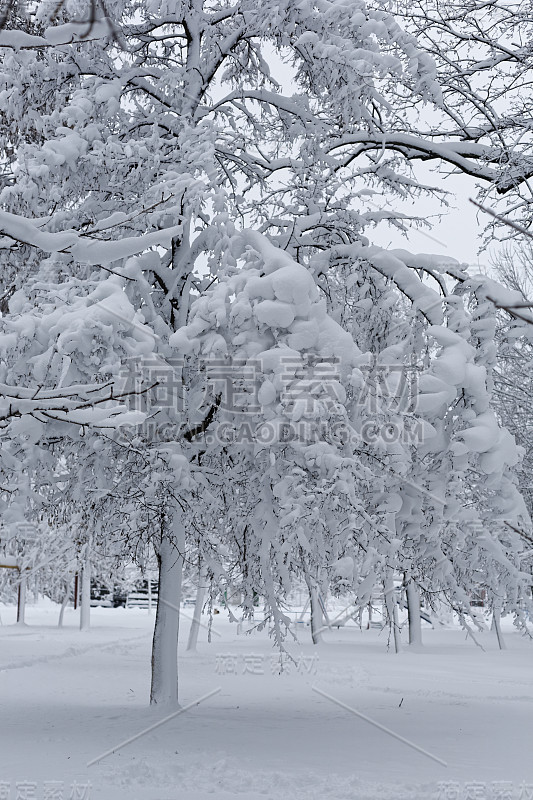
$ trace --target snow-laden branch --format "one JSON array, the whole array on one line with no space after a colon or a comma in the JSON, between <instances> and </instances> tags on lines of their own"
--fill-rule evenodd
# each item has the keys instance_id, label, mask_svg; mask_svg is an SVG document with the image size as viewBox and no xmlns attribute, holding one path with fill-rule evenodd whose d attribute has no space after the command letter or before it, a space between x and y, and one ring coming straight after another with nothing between
<instances>
[{"instance_id":1,"label":"snow-laden branch","mask_svg":"<svg viewBox=\"0 0 533 800\"><path fill-rule=\"evenodd\" d=\"M269 91L263 88L259 89L245 89L235 90L209 107L205 113L210 113L227 104L236 100L251 99L297 117L309 124L315 125L317 121L316 116L301 102L296 99L288 97L278 92Z\"/></svg>"},{"instance_id":2,"label":"snow-laden branch","mask_svg":"<svg viewBox=\"0 0 533 800\"><path fill-rule=\"evenodd\" d=\"M169 246L173 238L181 232L181 225L174 226L135 237L125 237L116 241L110 240L91 239L73 230L51 233L41 229L39 222L0 210L0 234L13 241L29 245L49 253L69 253L75 260L93 265L108 264L120 259L136 255L150 248L158 246ZM0 249L6 248L6 242L0 239Z\"/></svg>"},{"instance_id":3,"label":"snow-laden branch","mask_svg":"<svg viewBox=\"0 0 533 800\"><path fill-rule=\"evenodd\" d=\"M146 416L140 411L130 411L122 401L132 394L141 392L128 392L116 393L113 384L109 382L105 384L82 384L52 389L16 387L0 383L0 428L6 426L11 420L25 416L32 416L41 421L49 419L81 425L94 425L98 427L113 428L120 424L136 425L141 423Z\"/></svg>"},{"instance_id":4,"label":"snow-laden branch","mask_svg":"<svg viewBox=\"0 0 533 800\"><path fill-rule=\"evenodd\" d=\"M513 170L507 169L505 180L501 172L489 166L490 163L500 163L502 159L502 149L470 141L466 142L456 141L440 142L410 134L392 132L376 135L366 131L343 137L331 147L329 152L333 153L341 149L352 147L356 148L347 152L341 166L349 163L360 154L372 150L393 150L401 153L408 161L421 160L439 160L457 167L464 173L494 184L499 194L503 194L515 187L517 183L523 182L533 176L533 158L524 158L521 167L516 166Z\"/></svg>"},{"instance_id":5,"label":"snow-laden branch","mask_svg":"<svg viewBox=\"0 0 533 800\"><path fill-rule=\"evenodd\" d=\"M389 251L377 246L365 246L361 244L343 246L337 246L330 251L333 257L363 260L370 264L375 270L395 284L402 294L407 297L431 325L441 325L443 321L443 295L422 282L416 274L415 270L433 271L437 273L451 269L457 269L460 265L454 258L425 254L412 254L404 250L393 250Z\"/></svg>"},{"instance_id":6,"label":"snow-laden branch","mask_svg":"<svg viewBox=\"0 0 533 800\"><path fill-rule=\"evenodd\" d=\"M52 47L106 38L113 34L113 30L106 20L99 20L89 21L71 22L47 28L42 36L31 35L21 30L0 30L0 48L25 49Z\"/></svg>"}]
</instances>

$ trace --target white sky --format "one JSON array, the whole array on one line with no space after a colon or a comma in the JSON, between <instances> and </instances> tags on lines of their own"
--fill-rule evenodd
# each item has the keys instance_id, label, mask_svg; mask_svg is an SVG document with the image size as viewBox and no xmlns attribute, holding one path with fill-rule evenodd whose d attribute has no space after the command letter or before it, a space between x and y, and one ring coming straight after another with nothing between
<instances>
[{"instance_id":1,"label":"white sky","mask_svg":"<svg viewBox=\"0 0 533 800\"><path fill-rule=\"evenodd\" d=\"M415 164L415 174L423 184L436 186L450 192L448 210L435 199L422 199L401 205L395 197L391 203L394 208L408 214L426 217L440 213L444 214L440 223L435 219L431 220L432 228L425 230L412 226L408 238L385 223L379 225L376 229L369 228L365 231L371 243L385 247L402 248L415 253L426 253L451 256L460 262L471 265L471 272L490 272L490 255L499 249L497 242L478 256L478 251L482 243L482 233L490 218L477 209L468 199L477 197L476 180L472 177L458 174L445 177L437 174L437 161L432 165L420 163ZM281 59L278 53L267 45L265 50L272 73L282 86L285 93L289 96L297 90L289 63ZM374 197L374 202L382 209L379 198ZM370 206L369 210L375 210L375 206Z\"/></svg>"},{"instance_id":2,"label":"white sky","mask_svg":"<svg viewBox=\"0 0 533 800\"><path fill-rule=\"evenodd\" d=\"M416 173L422 181L442 187L453 193L448 199L449 205L448 209L440 206L438 201L433 199L420 199L402 207L401 211L426 217L441 212L445 212L441 222L433 220L431 229L418 229L411 225L408 238L385 224L381 224L374 233L368 234L373 243L383 246L396 247L418 253L422 252L450 256L461 262L472 265L471 271L490 271L490 255L499 249L497 242L478 256L478 251L482 243L482 232L490 218L469 202L469 198L476 198L476 181L468 176L452 176L443 180L426 166L419 166Z\"/></svg>"}]
</instances>

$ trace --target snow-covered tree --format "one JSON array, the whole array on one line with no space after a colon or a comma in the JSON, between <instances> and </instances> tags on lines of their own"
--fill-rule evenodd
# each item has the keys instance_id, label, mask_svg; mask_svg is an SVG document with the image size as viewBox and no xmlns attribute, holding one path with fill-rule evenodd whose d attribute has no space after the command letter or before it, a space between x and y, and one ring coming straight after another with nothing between
<instances>
[{"instance_id":1,"label":"snow-covered tree","mask_svg":"<svg viewBox=\"0 0 533 800\"><path fill-rule=\"evenodd\" d=\"M345 580L364 602L377 579L390 582L391 570L408 567L401 547L407 531L407 482L419 485L424 463L432 462L426 481L441 503L416 502L428 528L432 559L439 531L448 530L451 498L462 503L465 477L449 482L450 446L486 412L483 380L476 371L475 316L462 309L447 315L449 277L466 282L458 263L372 247L366 237L370 226L385 219L401 228L406 217L390 201L441 191L418 180L412 166L420 159L472 175L499 191L519 191L531 172L527 153L517 144L511 123L486 128L498 98L464 88L467 65L455 74L434 50L431 30L414 32L418 21L363 2L224 2L107 2L105 18L95 3L78 3L74 12L56 2L41 2L33 17L1 31L6 179L0 194L0 257L7 314L3 317L6 382L21 382L26 399L76 386L78 417L54 406L34 414L33 441L46 448L55 435L73 442L71 423L91 428L102 470L128 475L113 510L140 521L132 540L154 541L160 568L160 587L154 639L152 702L170 701L176 697L176 648L182 568L190 553L201 556L214 576L241 562L247 608L259 586L268 602L278 640L284 626L280 603L294 572L316 587L335 579L342 561ZM387 425L402 427L402 412L380 400L373 411L357 398L373 392L381 369L400 370L427 351L426 382L437 381L452 348L465 371L438 402L418 410L434 434L428 451L382 435ZM264 429L265 441L233 448L218 440L223 421L236 431L234 404L226 409L211 370L244 359L261 383L258 410L242 409ZM148 398L137 417L112 404L134 359L140 359L138 395L157 382L167 394L167 403ZM146 419L138 431L105 441L96 431ZM422 533L407 562L413 576L428 553ZM44 100L38 118L25 121L30 87ZM501 64L495 60L475 69L489 83ZM424 344L424 326L443 352ZM326 382L328 358L340 375ZM527 79L519 72L513 92ZM239 389L251 403L249 385ZM496 441L501 433L486 421Z\"/></svg>"}]
</instances>

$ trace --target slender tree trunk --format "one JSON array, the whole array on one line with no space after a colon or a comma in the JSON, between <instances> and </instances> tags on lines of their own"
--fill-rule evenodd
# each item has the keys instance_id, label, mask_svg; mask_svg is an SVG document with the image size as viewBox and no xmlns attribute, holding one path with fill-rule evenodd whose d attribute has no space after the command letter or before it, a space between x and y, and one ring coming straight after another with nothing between
<instances>
[{"instance_id":1,"label":"slender tree trunk","mask_svg":"<svg viewBox=\"0 0 533 800\"><path fill-rule=\"evenodd\" d=\"M27 584L26 576L23 570L21 572L20 581L18 589L17 618L17 624L24 625L25 623L25 608L26 604Z\"/></svg>"},{"instance_id":2,"label":"slender tree trunk","mask_svg":"<svg viewBox=\"0 0 533 800\"><path fill-rule=\"evenodd\" d=\"M152 614L152 605L153 601L152 594L152 581L149 575L148 576L148 581L147 585L148 591L148 614Z\"/></svg>"},{"instance_id":3,"label":"slender tree trunk","mask_svg":"<svg viewBox=\"0 0 533 800\"><path fill-rule=\"evenodd\" d=\"M398 619L398 608L395 594L392 570L387 576L384 586L385 601L389 623L393 632L395 648L395 652L398 653L401 651L401 637Z\"/></svg>"},{"instance_id":4,"label":"slender tree trunk","mask_svg":"<svg viewBox=\"0 0 533 800\"><path fill-rule=\"evenodd\" d=\"M317 593L318 601L319 602L322 615L323 622L326 626L330 627L330 621L326 605L326 600L321 593Z\"/></svg>"},{"instance_id":5,"label":"slender tree trunk","mask_svg":"<svg viewBox=\"0 0 533 800\"><path fill-rule=\"evenodd\" d=\"M193 619L191 623L188 640L187 651L195 651L196 649L200 625L202 611L205 597L206 589L205 582L206 578L204 570L200 570L199 579L199 583L197 589Z\"/></svg>"},{"instance_id":6,"label":"slender tree trunk","mask_svg":"<svg viewBox=\"0 0 533 800\"><path fill-rule=\"evenodd\" d=\"M69 589L69 585L68 580L65 585L65 590L61 605L58 622L58 626L60 629L63 625L64 612L68 603L70 594Z\"/></svg>"},{"instance_id":7,"label":"slender tree trunk","mask_svg":"<svg viewBox=\"0 0 533 800\"><path fill-rule=\"evenodd\" d=\"M303 622L305 618L305 615L310 604L310 599L309 595L306 599L305 603L303 606L302 611L298 619L298 622Z\"/></svg>"},{"instance_id":8,"label":"slender tree trunk","mask_svg":"<svg viewBox=\"0 0 533 800\"><path fill-rule=\"evenodd\" d=\"M150 704L169 705L176 705L178 697L178 669L177 654L182 578L183 559L185 540L183 526L177 512L174 517L171 531L164 533L157 554L159 570L158 597L152 649L152 674Z\"/></svg>"},{"instance_id":9,"label":"slender tree trunk","mask_svg":"<svg viewBox=\"0 0 533 800\"><path fill-rule=\"evenodd\" d=\"M310 603L310 621L311 633L313 644L317 644L321 642L322 638L320 630L323 626L323 618L318 596L317 590L306 570L305 574L305 578L309 593Z\"/></svg>"},{"instance_id":10,"label":"slender tree trunk","mask_svg":"<svg viewBox=\"0 0 533 800\"><path fill-rule=\"evenodd\" d=\"M89 630L90 626L90 598L91 576L90 551L89 545L87 543L85 551L82 569L81 582L80 622L80 630L83 631Z\"/></svg>"},{"instance_id":11,"label":"slender tree trunk","mask_svg":"<svg viewBox=\"0 0 533 800\"><path fill-rule=\"evenodd\" d=\"M409 645L414 646L422 646L422 633L420 607L420 594L418 588L409 574L406 574L406 588L408 612L409 638Z\"/></svg>"},{"instance_id":12,"label":"slender tree trunk","mask_svg":"<svg viewBox=\"0 0 533 800\"><path fill-rule=\"evenodd\" d=\"M313 644L319 644L322 640L321 628L323 627L323 617L318 598L318 594L315 587L311 587L310 591L311 611L311 633Z\"/></svg>"},{"instance_id":13,"label":"slender tree trunk","mask_svg":"<svg viewBox=\"0 0 533 800\"><path fill-rule=\"evenodd\" d=\"M492 627L496 634L500 651L506 649L506 646L501 629L500 621L501 617L501 608L498 604L498 606L494 606L493 612Z\"/></svg>"},{"instance_id":14,"label":"slender tree trunk","mask_svg":"<svg viewBox=\"0 0 533 800\"><path fill-rule=\"evenodd\" d=\"M34 577L33 596L33 603L37 606L39 602L40 590L40 578L38 574Z\"/></svg>"}]
</instances>

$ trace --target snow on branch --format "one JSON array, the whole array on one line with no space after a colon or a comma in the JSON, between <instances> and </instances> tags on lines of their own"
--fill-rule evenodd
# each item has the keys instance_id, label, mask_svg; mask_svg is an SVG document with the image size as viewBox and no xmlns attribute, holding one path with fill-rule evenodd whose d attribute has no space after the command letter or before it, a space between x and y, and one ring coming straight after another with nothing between
<instances>
[{"instance_id":1,"label":"snow on branch","mask_svg":"<svg viewBox=\"0 0 533 800\"><path fill-rule=\"evenodd\" d=\"M366 246L358 244L335 247L333 253L338 256L364 260L385 277L391 280L404 295L416 306L431 325L442 325L444 318L442 305L443 301L443 296L422 282L414 271L422 268L437 270L449 265L456 267L460 264L454 259L439 256L423 255L413 255L404 250L388 251L376 246Z\"/></svg>"},{"instance_id":2,"label":"snow on branch","mask_svg":"<svg viewBox=\"0 0 533 800\"><path fill-rule=\"evenodd\" d=\"M169 246L172 239L180 233L181 225L174 226L135 237L126 237L115 241L90 239L73 230L52 233L41 230L39 222L0 210L0 234L14 241L36 247L48 253L69 253L78 261L87 263L91 265L108 264L120 259L136 255L147 249L158 246ZM5 246L5 242L0 241L0 249Z\"/></svg>"},{"instance_id":3,"label":"snow on branch","mask_svg":"<svg viewBox=\"0 0 533 800\"><path fill-rule=\"evenodd\" d=\"M502 179L501 173L487 165L491 163L501 163L503 154L500 148L469 141L465 142L458 141L438 142L426 137L389 131L380 136L366 131L344 137L330 148L330 152L356 145L356 152L350 151L346 154L346 160L351 161L356 156L366 151L387 149L399 152L409 161L422 160L440 160L458 167L463 173L492 183L496 186L498 193L503 194L516 187L517 182L524 181L533 176L533 159L524 157L520 170L506 170L506 180Z\"/></svg>"},{"instance_id":4,"label":"snow on branch","mask_svg":"<svg viewBox=\"0 0 533 800\"><path fill-rule=\"evenodd\" d=\"M16 17L17 3L13 0L5 0L3 9L0 8L0 47L6 47L14 49L25 49L51 47L109 38L113 39L117 44L121 45L119 32L114 22L109 16L104 0L89 0L88 7L88 17L80 20L74 20L58 25L52 25L46 28L42 36L31 35L24 31L17 28L6 28L11 14ZM43 15L37 11L36 17L41 17L41 21L54 22L65 5L65 0L59 0L52 13Z\"/></svg>"},{"instance_id":5,"label":"snow on branch","mask_svg":"<svg viewBox=\"0 0 533 800\"><path fill-rule=\"evenodd\" d=\"M146 392L149 388L134 392L126 392L116 393L112 383L104 384L83 384L53 389L15 387L5 384L0 384L0 428L6 426L10 420L27 415L32 416L41 421L49 419L81 425L94 425L105 428L115 427L119 424L137 425L143 421L145 416L141 411L129 411L121 401L130 395Z\"/></svg>"},{"instance_id":6,"label":"snow on branch","mask_svg":"<svg viewBox=\"0 0 533 800\"><path fill-rule=\"evenodd\" d=\"M47 28L42 36L31 35L21 30L0 30L0 47L4 48L21 49L52 47L101 39L112 35L112 29L106 20L91 21L71 22Z\"/></svg>"}]
</instances>

